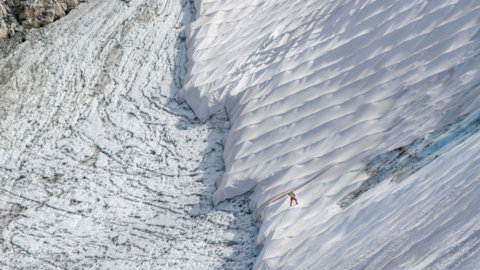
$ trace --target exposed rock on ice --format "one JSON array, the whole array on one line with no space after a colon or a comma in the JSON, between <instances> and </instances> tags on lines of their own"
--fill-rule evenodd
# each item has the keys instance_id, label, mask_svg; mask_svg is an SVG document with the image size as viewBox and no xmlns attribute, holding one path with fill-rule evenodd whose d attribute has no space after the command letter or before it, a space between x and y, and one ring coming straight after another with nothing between
<instances>
[{"instance_id":1,"label":"exposed rock on ice","mask_svg":"<svg viewBox=\"0 0 480 270\"><path fill-rule=\"evenodd\" d=\"M77 0L14 0L16 1L8 0L9 1L3 0L0 3L0 39L7 37L12 37L16 32L20 32L24 29L41 27L51 23L56 20L64 16L73 8L78 5L79 1Z\"/></svg>"}]
</instances>

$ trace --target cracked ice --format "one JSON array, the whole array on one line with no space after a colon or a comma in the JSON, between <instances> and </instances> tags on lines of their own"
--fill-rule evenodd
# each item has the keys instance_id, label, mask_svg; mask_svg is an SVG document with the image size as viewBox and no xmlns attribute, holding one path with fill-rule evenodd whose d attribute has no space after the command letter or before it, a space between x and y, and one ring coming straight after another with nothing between
<instances>
[{"instance_id":1,"label":"cracked ice","mask_svg":"<svg viewBox=\"0 0 480 270\"><path fill-rule=\"evenodd\" d=\"M187 105L177 103L173 99L185 73L186 49L183 43L182 27L192 19L190 2L186 1L164 1L142 0L125 3L117 0L84 2L66 17L42 29L32 30L26 42L19 45L0 61L0 246L0 264L10 269L35 267L43 269L112 268L146 269L155 268L210 269L215 267L248 268L254 264L255 254L253 243L256 231L244 196L212 208L211 197L214 190L214 182L223 172L221 140L229 126L225 115L216 116L204 124L197 120Z\"/></svg>"}]
</instances>

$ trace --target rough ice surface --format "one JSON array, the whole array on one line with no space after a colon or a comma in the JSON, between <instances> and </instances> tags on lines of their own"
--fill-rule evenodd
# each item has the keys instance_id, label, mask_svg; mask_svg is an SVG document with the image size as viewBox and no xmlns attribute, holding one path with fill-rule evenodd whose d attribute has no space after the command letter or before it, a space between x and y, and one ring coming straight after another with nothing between
<instances>
[{"instance_id":1,"label":"rough ice surface","mask_svg":"<svg viewBox=\"0 0 480 270\"><path fill-rule=\"evenodd\" d=\"M395 149L412 147L419 154L430 153L429 144L417 145L422 139L437 135L452 125L468 129L468 125L461 125L461 119L474 117L480 105L480 2L475 0L416 1L374 0L319 1L315 0L255 0L243 1L196 0L197 18L186 31L189 61L185 84L178 97L190 103L198 118L205 119L226 107L231 127L225 139L224 159L226 171L218 181L214 199L215 203L252 191L250 205L262 223L256 242L262 249L254 269L469 269L480 264L480 135L476 129L421 162L393 160L394 172L384 180L394 178L396 172L409 171L401 181L380 181L342 209L338 204L368 179L368 165L378 157L389 157ZM296 192L300 205L289 208L287 192ZM462 130L450 130L447 137Z\"/></svg>"},{"instance_id":2,"label":"rough ice surface","mask_svg":"<svg viewBox=\"0 0 480 270\"><path fill-rule=\"evenodd\" d=\"M220 114L204 124L196 118L186 104L180 105L173 99L186 71L186 50L182 28L192 19L190 2L186 1L117 0L83 2L66 17L42 29L32 30L27 40L0 60L0 269L250 269L254 263L256 252L253 244L257 230L253 225L245 196L212 208L211 197L215 188L214 180L223 172L221 140L229 126L225 115Z\"/></svg>"},{"instance_id":3,"label":"rough ice surface","mask_svg":"<svg viewBox=\"0 0 480 270\"><path fill-rule=\"evenodd\" d=\"M342 199L338 204L342 207L346 207L361 195L381 182L389 178L394 182L399 182L411 175L454 147L462 143L467 139L480 130L480 109L466 116L462 116L454 122L433 132L418 138L408 145L400 147L376 157L366 165L365 172L370 176L367 180L361 184L359 188L350 193Z\"/></svg>"}]
</instances>

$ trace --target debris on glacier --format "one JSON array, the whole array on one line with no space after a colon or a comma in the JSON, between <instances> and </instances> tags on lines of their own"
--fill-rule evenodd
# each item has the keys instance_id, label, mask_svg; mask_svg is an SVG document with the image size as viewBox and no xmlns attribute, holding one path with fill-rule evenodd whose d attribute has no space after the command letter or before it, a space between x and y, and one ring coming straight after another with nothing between
<instances>
[{"instance_id":1,"label":"debris on glacier","mask_svg":"<svg viewBox=\"0 0 480 270\"><path fill-rule=\"evenodd\" d=\"M190 1L160 1L144 0L124 2L118 0L87 1L79 5L65 17L43 28L30 30L27 39L13 47L0 61L0 200L0 264L2 269L24 269L34 266L40 269L212 269L216 268L247 269L252 268L257 252L253 244L257 229L252 221L245 195L214 207L211 198L215 188L214 182L224 170L221 154L223 150L222 140L230 125L224 113L204 123L198 120L188 106L174 101L186 70L186 49L182 32L184 25L192 20Z\"/></svg>"}]
</instances>

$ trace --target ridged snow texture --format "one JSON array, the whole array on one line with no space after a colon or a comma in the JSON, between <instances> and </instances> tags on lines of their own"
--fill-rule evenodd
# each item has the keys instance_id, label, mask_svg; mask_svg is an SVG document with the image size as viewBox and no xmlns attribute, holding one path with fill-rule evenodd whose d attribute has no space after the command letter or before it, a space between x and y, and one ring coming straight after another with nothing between
<instances>
[{"instance_id":1,"label":"ridged snow texture","mask_svg":"<svg viewBox=\"0 0 480 270\"><path fill-rule=\"evenodd\" d=\"M396 185L386 181L370 190L344 210L338 206L339 201L361 185L369 176L365 173L366 165L377 157L399 147L409 145L416 139L443 127L480 107L480 26L480 2L475 0L413 1L379 0L361 1L275 0L225 1L205 0L196 2L197 18L188 31L189 64L186 83L179 97L186 99L200 118L205 119L224 106L233 125L225 139L224 158L227 172L217 181L218 189L213 197L215 203L253 189L251 205L264 222L256 242L264 245L255 268L339 269L370 267L436 267L463 266L480 261L479 226L471 223L479 218L479 204L474 200L480 193L478 181L480 146L471 138L443 154ZM295 190L300 203L299 207L289 208L286 193ZM473 212L461 217L453 215L464 210L461 201L473 208ZM467 163L452 170L460 157ZM443 204L442 196L453 202Z\"/></svg>"},{"instance_id":2,"label":"ridged snow texture","mask_svg":"<svg viewBox=\"0 0 480 270\"><path fill-rule=\"evenodd\" d=\"M213 180L223 173L221 140L228 126L223 117L215 117L205 124L200 123L186 105L180 105L173 100L184 72L186 48L181 39L183 26L191 17L189 1L136 0L132 1L105 0L84 2L62 19L43 28L30 31L26 40L0 60L0 270L43 269L250 269L254 262L253 239L256 233L245 198L241 197L212 209L211 196L215 188Z\"/></svg>"}]
</instances>

